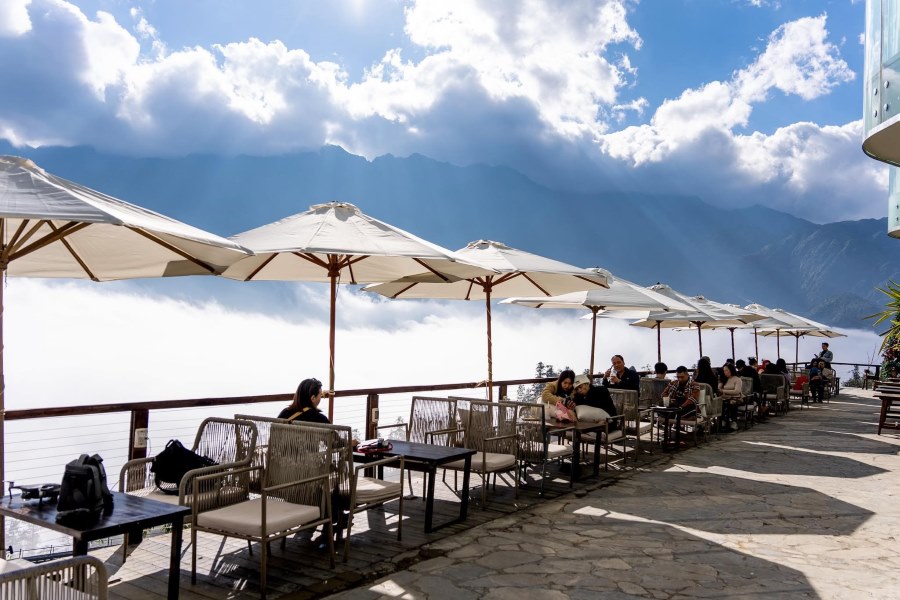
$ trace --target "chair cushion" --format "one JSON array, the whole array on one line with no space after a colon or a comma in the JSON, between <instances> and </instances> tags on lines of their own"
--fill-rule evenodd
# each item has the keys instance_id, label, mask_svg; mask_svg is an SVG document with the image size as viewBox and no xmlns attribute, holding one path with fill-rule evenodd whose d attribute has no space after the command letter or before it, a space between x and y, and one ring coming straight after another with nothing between
<instances>
[{"instance_id":1,"label":"chair cushion","mask_svg":"<svg viewBox=\"0 0 900 600\"><path fill-rule=\"evenodd\" d=\"M471 460L471 470L475 472L482 472L482 464L483 456L486 466L483 472L491 472L510 468L516 464L516 458L514 455L494 453L476 453ZM444 465L444 468L454 470L463 470L465 461L462 459Z\"/></svg>"},{"instance_id":2,"label":"chair cushion","mask_svg":"<svg viewBox=\"0 0 900 600\"><path fill-rule=\"evenodd\" d=\"M547 453L548 459L553 459L568 456L572 454L573 452L572 446L568 445L556 444L551 443L547 445Z\"/></svg>"},{"instance_id":3,"label":"chair cushion","mask_svg":"<svg viewBox=\"0 0 900 600\"><path fill-rule=\"evenodd\" d=\"M398 482L390 482L379 479L366 477L358 477L356 485L356 503L359 505L372 503L399 497L401 493L401 484Z\"/></svg>"},{"instance_id":4,"label":"chair cushion","mask_svg":"<svg viewBox=\"0 0 900 600\"><path fill-rule=\"evenodd\" d=\"M257 538L262 538L262 499L254 499L203 513L197 516L197 522L200 527L222 532L230 532ZM266 503L266 528L269 535L321 519L319 507L270 500Z\"/></svg>"}]
</instances>

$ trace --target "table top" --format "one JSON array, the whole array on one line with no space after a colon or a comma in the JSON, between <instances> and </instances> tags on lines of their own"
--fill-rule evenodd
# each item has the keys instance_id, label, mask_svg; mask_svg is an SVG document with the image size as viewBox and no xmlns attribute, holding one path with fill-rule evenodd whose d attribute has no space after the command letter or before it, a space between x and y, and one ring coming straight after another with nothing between
<instances>
[{"instance_id":1,"label":"table top","mask_svg":"<svg viewBox=\"0 0 900 600\"><path fill-rule=\"evenodd\" d=\"M172 522L176 518L183 517L191 512L191 507L161 502L147 498L117 492L113 492L113 507L111 511L104 511L94 523L81 527L56 523L57 503L44 501L40 506L37 500L23 501L20 495L5 495L0 502L0 515L21 520L66 534L77 540L91 540L118 534L137 527L146 528Z\"/></svg>"},{"instance_id":2,"label":"table top","mask_svg":"<svg viewBox=\"0 0 900 600\"><path fill-rule=\"evenodd\" d=\"M445 446L398 440L390 440L392 446L391 450L366 453L354 452L354 458L362 462L378 460L385 457L402 456L407 460L418 461L439 464L455 461L475 454L477 452L471 449L451 446Z\"/></svg>"}]
</instances>

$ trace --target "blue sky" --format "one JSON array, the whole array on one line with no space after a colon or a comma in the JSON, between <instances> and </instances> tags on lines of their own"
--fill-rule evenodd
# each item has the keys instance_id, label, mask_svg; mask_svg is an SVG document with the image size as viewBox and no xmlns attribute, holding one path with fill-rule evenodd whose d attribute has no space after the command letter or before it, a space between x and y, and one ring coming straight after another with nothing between
<instances>
[{"instance_id":1,"label":"blue sky","mask_svg":"<svg viewBox=\"0 0 900 600\"><path fill-rule=\"evenodd\" d=\"M210 0L3 0L0 4L0 78L7 82L0 98L0 136L20 145L90 145L107 152L151 156L204 152L267 155L337 145L362 156L421 154L460 165L480 163L507 165L552 188L582 191L618 190L690 194L725 205L765 204L818 222L885 216L887 170L861 154L861 89L865 3L860 0L522 0L518 1L336 0L331 2Z\"/></svg>"}]
</instances>

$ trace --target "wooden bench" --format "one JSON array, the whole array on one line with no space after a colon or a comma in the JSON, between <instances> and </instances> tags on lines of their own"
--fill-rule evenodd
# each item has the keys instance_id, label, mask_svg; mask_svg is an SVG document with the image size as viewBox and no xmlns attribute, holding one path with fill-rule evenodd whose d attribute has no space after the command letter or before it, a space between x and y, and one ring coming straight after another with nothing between
<instances>
[{"instance_id":1,"label":"wooden bench","mask_svg":"<svg viewBox=\"0 0 900 600\"><path fill-rule=\"evenodd\" d=\"M875 397L881 400L881 408L878 425L877 434L880 435L883 428L900 430L900 389L875 394ZM890 423L886 422L889 417L895 420Z\"/></svg>"}]
</instances>

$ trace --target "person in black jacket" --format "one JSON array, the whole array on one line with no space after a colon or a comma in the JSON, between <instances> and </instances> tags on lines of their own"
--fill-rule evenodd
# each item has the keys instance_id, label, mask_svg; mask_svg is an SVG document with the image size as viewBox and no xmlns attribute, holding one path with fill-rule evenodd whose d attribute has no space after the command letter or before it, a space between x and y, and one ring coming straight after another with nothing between
<instances>
[{"instance_id":1,"label":"person in black jacket","mask_svg":"<svg viewBox=\"0 0 900 600\"><path fill-rule=\"evenodd\" d=\"M581 374L574 379L574 393L572 399L568 401L566 405L569 410L576 410L576 406L583 405L590 406L604 410L611 417L615 417L617 413L615 405L607 388L599 386L593 386L590 379L587 375ZM618 428L618 421L611 421L609 429L611 431Z\"/></svg>"},{"instance_id":2,"label":"person in black jacket","mask_svg":"<svg viewBox=\"0 0 900 600\"><path fill-rule=\"evenodd\" d=\"M308 422L330 424L329 418L317 408L323 396L322 383L317 379L311 378L304 380L300 383L291 403L279 413L278 418L287 419L291 421L303 421Z\"/></svg>"},{"instance_id":3,"label":"person in black jacket","mask_svg":"<svg viewBox=\"0 0 900 600\"><path fill-rule=\"evenodd\" d=\"M603 386L614 389L625 389L638 391L639 387L640 378L636 371L633 367L626 367L622 355L614 355L611 360L612 367L605 372L603 380Z\"/></svg>"}]
</instances>

